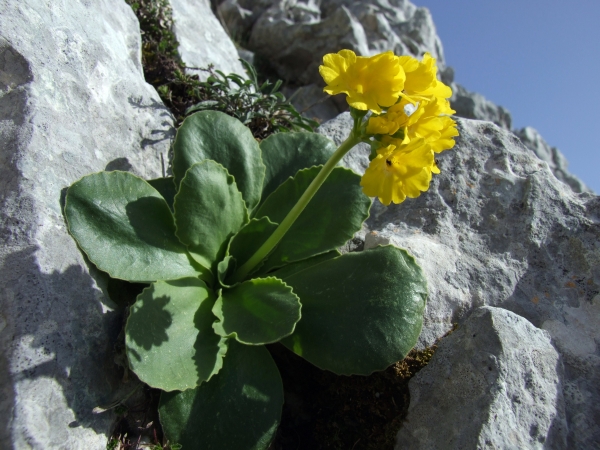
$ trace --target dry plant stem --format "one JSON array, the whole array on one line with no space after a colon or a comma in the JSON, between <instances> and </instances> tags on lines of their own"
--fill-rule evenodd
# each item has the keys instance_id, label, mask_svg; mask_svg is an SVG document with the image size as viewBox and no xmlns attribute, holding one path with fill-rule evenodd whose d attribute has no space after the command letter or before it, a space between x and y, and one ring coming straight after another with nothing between
<instances>
[{"instance_id":1,"label":"dry plant stem","mask_svg":"<svg viewBox=\"0 0 600 450\"><path fill-rule=\"evenodd\" d=\"M279 225L273 233L248 261L241 266L232 277L231 282L234 283L244 280L249 273L263 260L280 241L302 212L312 198L344 155L350 151L355 145L361 142L361 138L356 126L355 126L351 134L340 146L326 163L298 201Z\"/></svg>"}]
</instances>

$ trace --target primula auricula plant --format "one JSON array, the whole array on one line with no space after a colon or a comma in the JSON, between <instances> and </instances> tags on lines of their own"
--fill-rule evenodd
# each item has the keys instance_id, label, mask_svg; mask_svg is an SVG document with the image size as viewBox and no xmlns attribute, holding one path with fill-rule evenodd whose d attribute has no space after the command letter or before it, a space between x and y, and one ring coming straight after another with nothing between
<instances>
[{"instance_id":1,"label":"primula auricula plant","mask_svg":"<svg viewBox=\"0 0 600 450\"><path fill-rule=\"evenodd\" d=\"M336 250L354 236L368 216L373 195L385 204L398 203L427 189L433 173L439 172L433 154L451 147L457 133L448 103L449 88L437 80L435 62L428 54L420 61L388 52L371 57L359 57L349 50L325 56L320 70L330 94L346 93L355 125L347 140L337 149L331 141L315 133L279 133L258 143L240 121L217 111L201 111L185 118L174 141L173 176L147 181L126 172L99 172L82 178L69 187L64 208L69 230L90 261L114 278L149 284L132 306L125 330L129 366L145 384L163 390L158 411L166 437L188 449L267 449L280 421L284 393L278 369L264 345L279 342L316 366L339 374L371 374L403 358L418 340L428 290L421 269L407 252L390 245L342 255ZM336 164L359 141L372 145L371 164L363 177Z\"/></svg>"}]
</instances>

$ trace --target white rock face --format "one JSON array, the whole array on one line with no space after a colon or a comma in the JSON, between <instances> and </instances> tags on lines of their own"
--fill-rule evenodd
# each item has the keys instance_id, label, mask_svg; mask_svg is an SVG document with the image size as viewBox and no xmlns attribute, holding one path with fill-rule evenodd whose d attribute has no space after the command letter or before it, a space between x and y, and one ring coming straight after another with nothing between
<instances>
[{"instance_id":1,"label":"white rock face","mask_svg":"<svg viewBox=\"0 0 600 450\"><path fill-rule=\"evenodd\" d=\"M600 446L600 353L600 197L588 193L578 194L554 176L547 164L526 148L515 135L488 122L458 119L459 135L456 147L436 156L442 173L434 177L430 189L418 198L385 208L376 200L366 225L371 232L366 234L365 248L391 242L410 251L422 267L429 282L429 297L424 326L419 342L421 348L430 345L452 327L452 323L464 321L475 308L486 305L504 308L520 315L537 327L548 329L565 365L564 395L566 403L569 448L595 448ZM324 125L320 131L336 140L346 138L351 127L348 113ZM368 148L355 149L345 163L356 171L368 163Z\"/></svg>"},{"instance_id":2,"label":"white rock face","mask_svg":"<svg viewBox=\"0 0 600 450\"><path fill-rule=\"evenodd\" d=\"M209 0L169 0L172 6L174 23L173 31L179 44L178 51L184 63L189 67L205 68L210 64L214 65L215 69L222 70L225 74L234 73L247 77L239 59L237 51L233 43L212 11ZM198 74L201 80L206 80L208 76L207 72L198 70L188 69L189 73Z\"/></svg>"},{"instance_id":3,"label":"white rock face","mask_svg":"<svg viewBox=\"0 0 600 450\"><path fill-rule=\"evenodd\" d=\"M105 449L113 414L92 415L92 408L111 400L119 384L112 348L122 320L105 293L101 274L92 274L72 238L67 233L61 206L65 188L84 175L106 169L128 170L149 178L162 175L161 156L167 161L169 145L174 133L173 120L153 88L144 81L140 59L140 35L138 21L128 5L121 0L0 0L0 217L0 418L0 447L10 449Z\"/></svg>"},{"instance_id":4,"label":"white rock face","mask_svg":"<svg viewBox=\"0 0 600 450\"><path fill-rule=\"evenodd\" d=\"M535 327L522 317L501 308L480 307L456 331L442 341L431 362L409 382L411 400L407 419L397 437L396 449L452 449L456 448L475 449L479 448L516 449L567 449L567 430L562 389L563 367L557 352L551 343L549 334Z\"/></svg>"}]
</instances>

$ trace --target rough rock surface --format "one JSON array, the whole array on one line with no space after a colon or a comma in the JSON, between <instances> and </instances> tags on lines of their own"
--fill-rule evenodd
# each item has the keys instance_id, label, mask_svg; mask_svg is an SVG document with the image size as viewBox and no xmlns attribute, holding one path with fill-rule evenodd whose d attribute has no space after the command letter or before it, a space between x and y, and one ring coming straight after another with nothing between
<instances>
[{"instance_id":1,"label":"rough rock surface","mask_svg":"<svg viewBox=\"0 0 600 450\"><path fill-rule=\"evenodd\" d=\"M567 430L562 389L563 367L556 349L551 344L549 333L539 329L523 318L505 309L490 307L481 307L475 311L463 325L442 341L430 363L410 381L410 405L407 418L398 434L396 446L397 450L412 449L476 449L480 448L515 449L566 449Z\"/></svg>"},{"instance_id":2,"label":"rough rock surface","mask_svg":"<svg viewBox=\"0 0 600 450\"><path fill-rule=\"evenodd\" d=\"M348 109L348 105L342 96L330 96L324 92L322 87L315 84L310 84L296 89L290 88L284 88L284 94L298 111L305 116L323 123L337 116Z\"/></svg>"},{"instance_id":3,"label":"rough rock surface","mask_svg":"<svg viewBox=\"0 0 600 450\"><path fill-rule=\"evenodd\" d=\"M392 49L397 54L420 56L425 52L429 52L438 59L438 63L443 69L444 63L443 50L429 11L425 8L418 8L406 0L392 0L388 1L324 0L320 2L309 0L303 2L295 1L275 2L254 21L248 43L250 49L269 63L281 78L300 84L322 83L318 70L323 54L336 52L343 48L350 49L361 55L369 55ZM233 11L229 2L226 7Z\"/></svg>"},{"instance_id":4,"label":"rough rock surface","mask_svg":"<svg viewBox=\"0 0 600 450\"><path fill-rule=\"evenodd\" d=\"M245 77L246 74L240 62L235 46L213 13L209 0L169 0L172 6L174 23L173 31L179 44L178 51L184 63L190 68L205 68L210 64L227 74L236 73ZM190 73L199 75L200 79L205 80L209 77L206 71L188 69Z\"/></svg>"},{"instance_id":5,"label":"rough rock surface","mask_svg":"<svg viewBox=\"0 0 600 450\"><path fill-rule=\"evenodd\" d=\"M469 91L462 86L454 82L450 84L453 94L450 100L452 108L456 111L456 115L464 118L488 121L492 122L501 127L510 130L512 121L511 115L506 109L501 106L496 105L492 102L488 100L481 94Z\"/></svg>"},{"instance_id":6,"label":"rough rock surface","mask_svg":"<svg viewBox=\"0 0 600 450\"><path fill-rule=\"evenodd\" d=\"M223 22L233 39L239 42L247 42L249 38L252 28L258 19L267 9L273 5L273 0L225 0L218 3L217 10L219 17Z\"/></svg>"},{"instance_id":7,"label":"rough rock surface","mask_svg":"<svg viewBox=\"0 0 600 450\"><path fill-rule=\"evenodd\" d=\"M554 176L548 165L527 149L515 135L488 122L458 119L459 135L455 148L436 156L442 173L434 177L429 190L418 198L385 208L376 200L366 225L372 231L366 235L365 248L390 241L414 254L428 277L430 294L419 346L428 346L453 327L451 323L463 321L473 309L486 305L501 307L523 316L537 327L548 330L565 363L564 393L569 431L568 448L600 448L600 271L600 197L588 193L578 194ZM347 136L352 125L347 113L333 123L324 124L321 131L335 140ZM355 170L367 162L368 148L354 150L346 163Z\"/></svg>"},{"instance_id":8,"label":"rough rock surface","mask_svg":"<svg viewBox=\"0 0 600 450\"><path fill-rule=\"evenodd\" d=\"M92 408L111 400L118 385L118 371L113 362L112 349L121 320L104 291L102 275L93 276L66 228L61 209L61 199L67 186L88 173L108 169L130 170L140 175L152 177L161 175L161 155L166 159L173 132L173 120L153 88L144 81L140 59L141 42L138 21L128 5L121 0L55 0L48 2L33 0L1 0L0 5L0 204L0 418L0 447L4 449L105 449L113 413L92 415Z\"/></svg>"},{"instance_id":9,"label":"rough rock surface","mask_svg":"<svg viewBox=\"0 0 600 450\"><path fill-rule=\"evenodd\" d=\"M513 131L521 140L525 146L534 152L536 156L547 163L554 174L557 178L570 186L574 191L579 193L584 192L594 192L589 188L580 179L568 171L568 161L559 149L550 146L534 128L530 127L526 127L519 130Z\"/></svg>"}]
</instances>

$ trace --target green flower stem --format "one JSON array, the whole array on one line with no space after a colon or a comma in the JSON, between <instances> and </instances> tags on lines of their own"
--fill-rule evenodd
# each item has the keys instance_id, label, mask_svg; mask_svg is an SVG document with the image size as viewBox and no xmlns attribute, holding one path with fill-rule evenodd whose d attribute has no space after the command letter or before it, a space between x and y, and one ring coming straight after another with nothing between
<instances>
[{"instance_id":1,"label":"green flower stem","mask_svg":"<svg viewBox=\"0 0 600 450\"><path fill-rule=\"evenodd\" d=\"M242 281L271 251L276 246L293 224L335 167L345 154L361 141L361 136L357 126L357 120L349 137L343 142L326 163L298 201L268 239L254 254L251 258L240 267L232 277L230 281L234 283Z\"/></svg>"}]
</instances>

